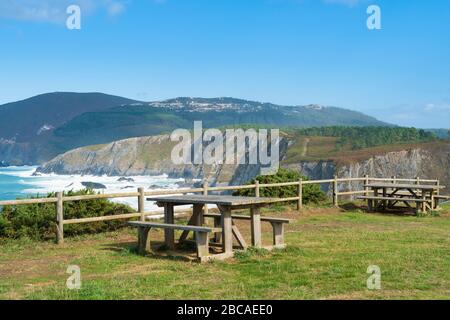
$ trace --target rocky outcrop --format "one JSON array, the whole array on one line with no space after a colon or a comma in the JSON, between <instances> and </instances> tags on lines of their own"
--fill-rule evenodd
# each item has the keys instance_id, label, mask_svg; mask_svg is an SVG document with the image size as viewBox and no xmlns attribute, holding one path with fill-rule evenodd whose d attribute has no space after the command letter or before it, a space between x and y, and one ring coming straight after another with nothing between
<instances>
[{"instance_id":1,"label":"rocky outcrop","mask_svg":"<svg viewBox=\"0 0 450 320\"><path fill-rule=\"evenodd\" d=\"M100 183L92 182L81 182L81 183L85 188L92 189L106 189L108 188L104 185Z\"/></svg>"},{"instance_id":2,"label":"rocky outcrop","mask_svg":"<svg viewBox=\"0 0 450 320\"><path fill-rule=\"evenodd\" d=\"M7 161L1 160L0 163L0 167L6 167L10 166L9 163L5 162Z\"/></svg>"}]
</instances>

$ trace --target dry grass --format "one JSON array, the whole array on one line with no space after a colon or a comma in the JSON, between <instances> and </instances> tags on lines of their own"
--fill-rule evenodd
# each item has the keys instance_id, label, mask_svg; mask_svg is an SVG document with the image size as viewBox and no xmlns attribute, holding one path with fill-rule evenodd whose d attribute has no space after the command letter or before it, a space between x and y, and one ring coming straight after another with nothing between
<instances>
[{"instance_id":1,"label":"dry grass","mask_svg":"<svg viewBox=\"0 0 450 320\"><path fill-rule=\"evenodd\" d=\"M253 250L239 253L234 259L202 265L173 257L160 255L143 257L135 253L136 230L125 229L119 232L68 239L64 245L60 247L52 243L37 243L25 240L3 242L0 251L0 298L7 299L243 299L431 299L450 299L450 206L446 205L440 216L423 218L364 213L356 209L349 211L332 208L307 208L301 215L287 207L264 213L297 219L287 229L286 237L289 248L269 253L263 250ZM66 270L71 263L80 266L82 275L82 290L68 290L65 285L67 277ZM366 288L367 270L368 265L379 265L382 273L382 289L373 291ZM248 239L249 225L240 220L239 227ZM270 228L265 226L265 242L270 243ZM162 240L162 231L154 235L156 239Z\"/></svg>"},{"instance_id":2,"label":"dry grass","mask_svg":"<svg viewBox=\"0 0 450 320\"><path fill-rule=\"evenodd\" d=\"M284 164L297 163L300 161L313 161L326 160L335 161L337 164L344 165L364 160L377 155L384 155L389 152L408 150L418 148L422 148L432 152L436 152L442 149L447 150L450 148L450 142L442 141L438 141L418 143L409 143L388 145L366 148L358 150L352 150L348 145L339 150L335 149L338 138L332 137L313 137L295 136L297 137L290 137L295 139L295 143L289 148L286 157L283 161ZM307 137L309 140L306 154L304 154L304 141Z\"/></svg>"}]
</instances>

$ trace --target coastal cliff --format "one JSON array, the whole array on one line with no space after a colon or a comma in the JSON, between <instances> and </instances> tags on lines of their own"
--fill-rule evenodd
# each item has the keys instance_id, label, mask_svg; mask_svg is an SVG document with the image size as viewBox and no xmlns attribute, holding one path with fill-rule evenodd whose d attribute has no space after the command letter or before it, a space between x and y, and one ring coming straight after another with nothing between
<instances>
[{"instance_id":1,"label":"coastal cliff","mask_svg":"<svg viewBox=\"0 0 450 320\"><path fill-rule=\"evenodd\" d=\"M218 185L241 184L261 173L261 167L257 165L205 165L188 164L176 165L171 160L171 152L176 143L171 141L169 135L133 138L117 141L109 144L92 146L75 149L60 155L38 168L35 173L53 173L65 175L71 174L90 175L126 176L149 175L160 175L165 174L172 178L184 178L188 180L197 179L207 179L210 184ZM281 137L280 148L280 155L284 154L287 150L289 141Z\"/></svg>"},{"instance_id":2,"label":"coastal cliff","mask_svg":"<svg viewBox=\"0 0 450 320\"><path fill-rule=\"evenodd\" d=\"M101 145L78 148L58 156L37 169L37 173L81 174L117 176L156 175L166 174L173 178L198 179L207 179L212 185L234 185L243 184L261 173L261 167L257 165L174 165L170 159L171 151L175 143L170 141L168 134L159 136L132 138ZM368 153L356 159L350 151L347 158L300 161L288 163L283 160L292 144L288 138L283 138L280 147L281 166L299 171L312 179L328 179L336 175L340 177L361 177L366 174L373 177L388 177L409 178L418 176L431 179L440 178L441 184L450 186L450 143L444 142L398 147L396 151ZM342 184L339 189L348 189L348 184ZM352 187L357 188L356 182Z\"/></svg>"},{"instance_id":3,"label":"coastal cliff","mask_svg":"<svg viewBox=\"0 0 450 320\"><path fill-rule=\"evenodd\" d=\"M316 179L331 179L336 175L340 178L351 178L362 177L367 174L371 177L387 177L408 178L421 177L425 179L439 179L441 184L450 187L450 145L446 144L438 145L431 144L421 148L417 148L388 152L384 154L374 155L362 160L352 161L303 161L284 165L284 167L300 171L304 175ZM350 183L339 183L339 190L354 190L362 187L361 183L355 182ZM328 186L324 185L324 189L328 191ZM444 190L447 194L450 190Z\"/></svg>"}]
</instances>

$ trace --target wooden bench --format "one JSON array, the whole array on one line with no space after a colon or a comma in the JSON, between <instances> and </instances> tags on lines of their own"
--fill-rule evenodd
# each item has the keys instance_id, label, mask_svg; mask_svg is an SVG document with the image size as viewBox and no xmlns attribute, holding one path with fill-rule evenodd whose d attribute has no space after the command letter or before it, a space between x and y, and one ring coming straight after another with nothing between
<instances>
[{"instance_id":1,"label":"wooden bench","mask_svg":"<svg viewBox=\"0 0 450 320\"><path fill-rule=\"evenodd\" d=\"M428 200L427 199L415 198L397 197L392 197L374 196L359 196L356 198L360 199L373 200L380 200L399 201L420 202L428 202Z\"/></svg>"},{"instance_id":2,"label":"wooden bench","mask_svg":"<svg viewBox=\"0 0 450 320\"><path fill-rule=\"evenodd\" d=\"M418 210L420 202L421 203L429 203L430 199L419 198L401 197L394 197L374 196L358 196L357 199L366 200L368 200L368 204L369 210L373 210L373 201L384 201L389 203L389 207L394 205L398 202L402 202L406 204L409 207L411 207L408 202L413 202L417 204L417 208Z\"/></svg>"},{"instance_id":3,"label":"wooden bench","mask_svg":"<svg viewBox=\"0 0 450 320\"><path fill-rule=\"evenodd\" d=\"M151 229L181 230L186 231L191 231L195 233L195 239L197 247L197 256L201 262L206 261L209 254L209 234L220 231L222 230L219 228L213 228L200 226L182 225L161 223L147 222L133 221L128 223L129 225L138 228L138 251L141 255L151 251L150 238L150 233Z\"/></svg>"},{"instance_id":4,"label":"wooden bench","mask_svg":"<svg viewBox=\"0 0 450 320\"><path fill-rule=\"evenodd\" d=\"M274 217L261 217L261 221L269 222L272 226L273 232L273 247L280 248L285 248L284 235L284 224L290 223L290 219ZM213 218L215 227L219 226L221 222L221 215L219 214L210 213L202 215L207 218ZM251 220L251 216L241 215L231 215L232 220ZM246 249L245 240L241 239L240 233L236 233L238 234L234 234L238 239L238 241ZM216 233L215 236L216 239L220 239L220 234Z\"/></svg>"}]
</instances>

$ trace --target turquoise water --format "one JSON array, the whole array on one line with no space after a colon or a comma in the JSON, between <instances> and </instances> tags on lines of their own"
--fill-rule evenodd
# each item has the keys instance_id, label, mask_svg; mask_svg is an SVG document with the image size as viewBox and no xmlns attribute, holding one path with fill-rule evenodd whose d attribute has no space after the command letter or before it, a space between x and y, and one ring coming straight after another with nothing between
<instances>
[{"instance_id":1,"label":"turquoise water","mask_svg":"<svg viewBox=\"0 0 450 320\"><path fill-rule=\"evenodd\" d=\"M19 197L26 197L27 192L25 191L33 187L29 182L34 179L26 176L35 168L31 167L8 167L6 168L0 168L0 200L10 200L15 199Z\"/></svg>"}]
</instances>

